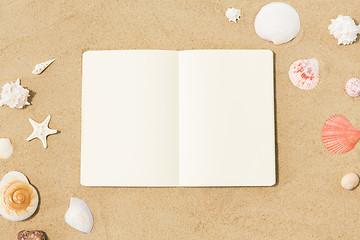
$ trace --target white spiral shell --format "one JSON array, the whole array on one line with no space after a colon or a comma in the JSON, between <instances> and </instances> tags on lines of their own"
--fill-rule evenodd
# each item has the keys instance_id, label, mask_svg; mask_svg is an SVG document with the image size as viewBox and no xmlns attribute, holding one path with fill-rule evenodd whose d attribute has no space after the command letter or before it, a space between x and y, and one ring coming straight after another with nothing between
<instances>
[{"instance_id":1,"label":"white spiral shell","mask_svg":"<svg viewBox=\"0 0 360 240\"><path fill-rule=\"evenodd\" d=\"M25 175L19 172L13 171L8 173L4 176L0 182L0 214L5 218L11 221L21 221L26 219L33 215L36 210L38 206L38 194L36 190L29 182Z\"/></svg>"}]
</instances>

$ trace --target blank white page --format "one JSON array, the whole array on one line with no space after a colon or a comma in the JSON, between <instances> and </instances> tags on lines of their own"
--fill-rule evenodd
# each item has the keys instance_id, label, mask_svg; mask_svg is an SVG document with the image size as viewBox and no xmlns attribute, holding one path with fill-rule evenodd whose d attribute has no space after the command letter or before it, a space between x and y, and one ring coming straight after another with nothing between
<instances>
[{"instance_id":1,"label":"blank white page","mask_svg":"<svg viewBox=\"0 0 360 240\"><path fill-rule=\"evenodd\" d=\"M274 98L273 75L273 52L266 50L192 50L179 52L179 132L180 136L179 145L179 180L181 186L269 186L275 184L275 147L274 124Z\"/></svg>"},{"instance_id":2,"label":"blank white page","mask_svg":"<svg viewBox=\"0 0 360 240\"><path fill-rule=\"evenodd\" d=\"M120 51L88 51L83 54L82 110L81 174L81 184L87 186L178 186L178 52L174 51L144 50L122 50Z\"/></svg>"}]
</instances>

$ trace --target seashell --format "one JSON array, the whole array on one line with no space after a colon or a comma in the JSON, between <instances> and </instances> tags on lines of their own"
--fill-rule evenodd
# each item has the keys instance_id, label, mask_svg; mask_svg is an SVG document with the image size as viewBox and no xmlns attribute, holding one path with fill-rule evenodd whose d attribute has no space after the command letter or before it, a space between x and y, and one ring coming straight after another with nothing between
<instances>
[{"instance_id":1,"label":"seashell","mask_svg":"<svg viewBox=\"0 0 360 240\"><path fill-rule=\"evenodd\" d=\"M38 75L42 73L47 67L49 67L50 64L55 61L55 57L54 59L49 60L42 63L36 65L34 70L32 72L33 74L37 74Z\"/></svg>"},{"instance_id":2,"label":"seashell","mask_svg":"<svg viewBox=\"0 0 360 240\"><path fill-rule=\"evenodd\" d=\"M16 108L20 109L27 105L31 105L28 101L29 94L29 90L24 88L20 85L20 79L17 79L16 82L6 83L2 88L0 104L0 106L6 105L10 107L11 108Z\"/></svg>"},{"instance_id":3,"label":"seashell","mask_svg":"<svg viewBox=\"0 0 360 240\"><path fill-rule=\"evenodd\" d=\"M355 21L349 16L345 16L339 15L336 19L332 19L331 22L332 22L328 27L329 31L330 29L330 34L335 36L334 37L338 40L338 45L347 45L351 44L356 41L357 37L357 34L360 33L360 27L356 25Z\"/></svg>"},{"instance_id":4,"label":"seashell","mask_svg":"<svg viewBox=\"0 0 360 240\"><path fill-rule=\"evenodd\" d=\"M297 87L304 90L310 90L314 88L318 85L320 77L318 61L317 60L313 58L314 59L303 59L296 61L290 66L289 73L289 77L292 83Z\"/></svg>"},{"instance_id":5,"label":"seashell","mask_svg":"<svg viewBox=\"0 0 360 240\"><path fill-rule=\"evenodd\" d=\"M26 219L33 215L36 210L38 206L38 194L35 188L31 185L29 183L25 175L19 172L13 171L8 173L4 176L0 182L0 214L5 218L12 221L21 221Z\"/></svg>"},{"instance_id":6,"label":"seashell","mask_svg":"<svg viewBox=\"0 0 360 240\"><path fill-rule=\"evenodd\" d=\"M261 38L265 40L273 42L275 44L281 44L286 43L290 41L297 36L300 30L300 18L296 10L290 5L285 3L279 2L274 2L263 6L257 15L254 23L256 34Z\"/></svg>"},{"instance_id":7,"label":"seashell","mask_svg":"<svg viewBox=\"0 0 360 240\"><path fill-rule=\"evenodd\" d=\"M45 232L36 230L34 231L29 231L23 230L18 233L18 240L46 240L47 238Z\"/></svg>"},{"instance_id":8,"label":"seashell","mask_svg":"<svg viewBox=\"0 0 360 240\"><path fill-rule=\"evenodd\" d=\"M232 8L228 8L225 15L226 15L226 16L229 20L230 23L232 21L236 23L239 19L241 15L241 11L240 9Z\"/></svg>"},{"instance_id":9,"label":"seashell","mask_svg":"<svg viewBox=\"0 0 360 240\"><path fill-rule=\"evenodd\" d=\"M351 97L359 97L360 95L360 79L356 78L350 78L352 79L348 80L345 86L346 93Z\"/></svg>"},{"instance_id":10,"label":"seashell","mask_svg":"<svg viewBox=\"0 0 360 240\"><path fill-rule=\"evenodd\" d=\"M93 227L93 217L89 208L83 200L73 197L70 199L70 205L68 210L65 215L65 222L72 227L81 232L86 233L90 233Z\"/></svg>"},{"instance_id":11,"label":"seashell","mask_svg":"<svg viewBox=\"0 0 360 240\"><path fill-rule=\"evenodd\" d=\"M7 159L12 155L13 151L13 147L9 139L7 138L0 138L0 158L3 159Z\"/></svg>"},{"instance_id":12,"label":"seashell","mask_svg":"<svg viewBox=\"0 0 360 240\"><path fill-rule=\"evenodd\" d=\"M359 183L359 176L357 174L353 173L349 173L345 175L344 175L341 180L341 185L344 189L351 190L355 188Z\"/></svg>"},{"instance_id":13,"label":"seashell","mask_svg":"<svg viewBox=\"0 0 360 240\"><path fill-rule=\"evenodd\" d=\"M12 172L9 172L5 175L3 177L0 182L0 186L1 186L6 182L14 180L20 181L24 182L29 183L29 182L25 175L19 172L15 171L10 171Z\"/></svg>"},{"instance_id":14,"label":"seashell","mask_svg":"<svg viewBox=\"0 0 360 240\"><path fill-rule=\"evenodd\" d=\"M325 146L330 152L335 153L344 153L348 152L353 149L356 144L360 138L360 130L356 129L344 116L335 115L327 120L323 127L322 132L322 136Z\"/></svg>"}]
</instances>

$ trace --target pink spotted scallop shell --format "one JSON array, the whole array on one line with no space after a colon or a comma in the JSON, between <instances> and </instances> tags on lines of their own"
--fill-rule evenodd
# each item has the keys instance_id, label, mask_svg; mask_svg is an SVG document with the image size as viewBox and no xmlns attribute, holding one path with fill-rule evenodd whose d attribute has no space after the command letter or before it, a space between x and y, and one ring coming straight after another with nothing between
<instances>
[{"instance_id":1,"label":"pink spotted scallop shell","mask_svg":"<svg viewBox=\"0 0 360 240\"><path fill-rule=\"evenodd\" d=\"M326 121L323 127L322 132L322 136L325 146L330 152L335 153L344 153L348 152L353 149L356 144L360 138L360 130L356 129L344 116L335 115Z\"/></svg>"},{"instance_id":2,"label":"pink spotted scallop shell","mask_svg":"<svg viewBox=\"0 0 360 240\"><path fill-rule=\"evenodd\" d=\"M359 97L360 95L360 79L356 78L350 78L352 79L348 80L345 86L346 93L351 97Z\"/></svg>"},{"instance_id":3,"label":"pink spotted scallop shell","mask_svg":"<svg viewBox=\"0 0 360 240\"><path fill-rule=\"evenodd\" d=\"M317 60L313 58L314 59L303 59L296 61L290 66L289 73L289 77L292 83L297 87L304 90L308 90L312 89L318 85L320 77L319 70L319 65Z\"/></svg>"}]
</instances>

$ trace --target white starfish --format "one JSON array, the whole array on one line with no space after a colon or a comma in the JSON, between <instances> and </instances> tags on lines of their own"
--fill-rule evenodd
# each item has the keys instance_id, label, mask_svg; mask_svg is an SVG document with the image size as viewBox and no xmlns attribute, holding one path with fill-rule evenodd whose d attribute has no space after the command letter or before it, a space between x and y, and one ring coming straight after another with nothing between
<instances>
[{"instance_id":1,"label":"white starfish","mask_svg":"<svg viewBox=\"0 0 360 240\"><path fill-rule=\"evenodd\" d=\"M35 138L37 138L41 140L45 149L47 146L47 144L46 140L47 136L53 134L57 133L57 130L49 129L48 126L50 119L50 114L43 122L39 124L30 118L29 117L29 121L34 129L32 133L26 140L29 141Z\"/></svg>"}]
</instances>

